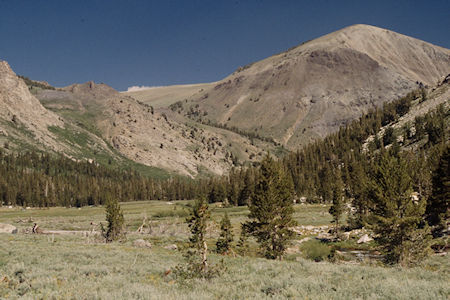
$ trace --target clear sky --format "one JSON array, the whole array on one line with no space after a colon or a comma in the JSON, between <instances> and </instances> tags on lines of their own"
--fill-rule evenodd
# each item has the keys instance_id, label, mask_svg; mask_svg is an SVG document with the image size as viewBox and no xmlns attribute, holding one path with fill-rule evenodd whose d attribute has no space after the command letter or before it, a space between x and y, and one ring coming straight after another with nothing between
<instances>
[{"instance_id":1,"label":"clear sky","mask_svg":"<svg viewBox=\"0 0 450 300\"><path fill-rule=\"evenodd\" d=\"M38 80L45 80L58 87L92 80L106 83L121 91L133 85L153 86L216 81L230 74L238 67L267 57L309 40L353 24L362 23L381 27L424 40L450 49L450 0L406 1L400 0L346 1L342 0L328 1L313 0L305 1L273 0L237 1L204 0L166 1L70 0L0 0L0 59L8 61L16 73Z\"/></svg>"}]
</instances>

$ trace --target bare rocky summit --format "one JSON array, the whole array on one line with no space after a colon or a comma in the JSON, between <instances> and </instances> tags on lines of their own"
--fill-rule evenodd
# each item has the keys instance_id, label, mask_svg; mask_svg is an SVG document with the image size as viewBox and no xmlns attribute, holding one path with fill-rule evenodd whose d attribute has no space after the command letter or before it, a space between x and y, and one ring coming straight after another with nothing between
<instances>
[{"instance_id":1,"label":"bare rocky summit","mask_svg":"<svg viewBox=\"0 0 450 300\"><path fill-rule=\"evenodd\" d=\"M273 138L292 149L335 131L342 125L358 117L370 108L395 99L422 85L435 85L440 78L450 72L450 50L384 29L366 25L354 25L305 43L287 51L241 68L231 75L200 93L190 97L190 102L184 105L186 112L193 108L207 115L208 119Z\"/></svg>"},{"instance_id":2,"label":"bare rocky summit","mask_svg":"<svg viewBox=\"0 0 450 300\"><path fill-rule=\"evenodd\" d=\"M82 99L99 100L118 95L119 93L113 88L103 83L98 84L92 81L81 84L73 84L60 90L70 92Z\"/></svg>"}]
</instances>

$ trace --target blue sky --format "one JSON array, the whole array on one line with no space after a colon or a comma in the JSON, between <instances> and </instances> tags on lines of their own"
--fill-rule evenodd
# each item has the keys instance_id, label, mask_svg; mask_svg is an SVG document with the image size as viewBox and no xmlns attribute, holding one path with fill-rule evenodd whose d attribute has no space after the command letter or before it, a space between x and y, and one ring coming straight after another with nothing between
<instances>
[{"instance_id":1,"label":"blue sky","mask_svg":"<svg viewBox=\"0 0 450 300\"><path fill-rule=\"evenodd\" d=\"M450 49L450 1L298 1L281 0L275 1L222 1L218 0L154 1L135 1L31 0L0 0L0 59L7 60L16 73L38 80L45 80L56 86L64 86L72 83L92 80L106 83L121 91L133 85L153 86L216 81L230 74L238 67L264 58L306 41L356 23L369 24L389 29L445 47Z\"/></svg>"}]
</instances>

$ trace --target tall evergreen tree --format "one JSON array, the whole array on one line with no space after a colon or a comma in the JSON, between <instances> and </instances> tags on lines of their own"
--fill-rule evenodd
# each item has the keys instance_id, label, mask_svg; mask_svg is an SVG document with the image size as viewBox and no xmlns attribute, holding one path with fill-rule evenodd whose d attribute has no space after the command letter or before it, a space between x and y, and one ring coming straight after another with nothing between
<instances>
[{"instance_id":1,"label":"tall evergreen tree","mask_svg":"<svg viewBox=\"0 0 450 300\"><path fill-rule=\"evenodd\" d=\"M107 228L105 229L102 228L103 234L107 242L111 242L118 239L124 235L124 218L122 210L116 198L112 198L109 194L107 197L105 211L106 209L106 214Z\"/></svg>"},{"instance_id":2,"label":"tall evergreen tree","mask_svg":"<svg viewBox=\"0 0 450 300\"><path fill-rule=\"evenodd\" d=\"M248 225L247 223L242 223L241 226L241 232L236 246L237 246L238 253L243 256L247 254L250 248L248 238L249 238Z\"/></svg>"},{"instance_id":3,"label":"tall evergreen tree","mask_svg":"<svg viewBox=\"0 0 450 300\"><path fill-rule=\"evenodd\" d=\"M335 176L334 172L333 171L331 163L326 163L322 170L320 172L320 178L321 178L319 191L322 198L322 202L329 203L333 200L333 184Z\"/></svg>"},{"instance_id":4,"label":"tall evergreen tree","mask_svg":"<svg viewBox=\"0 0 450 300\"><path fill-rule=\"evenodd\" d=\"M249 217L252 221L247 222L246 226L251 234L255 236L260 244L265 256L272 259L281 258L285 251L288 241L292 238L293 232L289 229L297 223L291 218L294 211L293 206L293 187L292 182L285 172L283 168L272 159L269 154L262 160L259 177L251 201L249 208L250 212Z\"/></svg>"},{"instance_id":5,"label":"tall evergreen tree","mask_svg":"<svg viewBox=\"0 0 450 300\"><path fill-rule=\"evenodd\" d=\"M206 242L206 236L207 224L210 218L210 214L208 204L204 196L203 196L196 200L191 212L191 216L187 220L191 233L190 242L190 246L195 249L198 253L200 257L201 261L201 268L202 272L206 272L208 267L207 258L207 254L208 248Z\"/></svg>"},{"instance_id":6,"label":"tall evergreen tree","mask_svg":"<svg viewBox=\"0 0 450 300\"><path fill-rule=\"evenodd\" d=\"M335 232L337 236L339 233L340 224L340 220L344 212L344 202L343 183L339 171L336 177L336 181L333 188L333 194L332 205L329 210L329 212L333 217L333 222L335 225Z\"/></svg>"},{"instance_id":7,"label":"tall evergreen tree","mask_svg":"<svg viewBox=\"0 0 450 300\"><path fill-rule=\"evenodd\" d=\"M231 248L231 244L233 241L233 237L232 226L229 218L227 213L226 212L221 221L220 228L221 228L221 232L219 237L216 243L217 250L217 253L222 254L228 254Z\"/></svg>"},{"instance_id":8,"label":"tall evergreen tree","mask_svg":"<svg viewBox=\"0 0 450 300\"><path fill-rule=\"evenodd\" d=\"M349 221L350 225L354 228L359 228L363 227L366 221L368 214L369 209L368 196L368 184L369 180L368 178L367 171L368 167L366 163L366 156L360 156L359 160L353 160L351 163L351 168L349 182L350 195L353 199L352 204L355 210L351 216Z\"/></svg>"},{"instance_id":9,"label":"tall evergreen tree","mask_svg":"<svg viewBox=\"0 0 450 300\"><path fill-rule=\"evenodd\" d=\"M429 235L429 228L423 224L423 217L425 212L426 202L425 198L414 199L413 194L413 183L408 166L408 162L401 156L393 156L390 152L384 151L374 167L374 171L371 177L369 196L373 206L373 220L372 224L375 232L379 237L378 240L386 255L386 262L393 264L398 263L404 266L412 265L424 257L428 253L429 245L428 241Z\"/></svg>"},{"instance_id":10,"label":"tall evergreen tree","mask_svg":"<svg viewBox=\"0 0 450 300\"><path fill-rule=\"evenodd\" d=\"M428 224L433 227L433 236L440 236L447 223L450 218L450 147L448 144L440 159L437 169L433 172L432 185L432 194L427 204L426 212Z\"/></svg>"},{"instance_id":11,"label":"tall evergreen tree","mask_svg":"<svg viewBox=\"0 0 450 300\"><path fill-rule=\"evenodd\" d=\"M240 192L238 199L238 205L240 206L249 205L249 202L252 196L254 189L253 182L250 177L249 171L247 171L244 178L244 185L241 191Z\"/></svg>"}]
</instances>

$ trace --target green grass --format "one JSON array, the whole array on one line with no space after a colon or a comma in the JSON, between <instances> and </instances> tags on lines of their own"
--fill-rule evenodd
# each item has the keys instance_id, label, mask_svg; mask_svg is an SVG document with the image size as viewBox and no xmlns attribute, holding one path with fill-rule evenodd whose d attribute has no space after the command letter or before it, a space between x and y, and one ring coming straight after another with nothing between
<instances>
[{"instance_id":1,"label":"green grass","mask_svg":"<svg viewBox=\"0 0 450 300\"><path fill-rule=\"evenodd\" d=\"M95 118L101 113L97 110L83 112L67 109L63 109L59 110L53 110L65 119L71 120L73 122L78 126L85 129L101 138L101 133L95 124Z\"/></svg>"},{"instance_id":2,"label":"green grass","mask_svg":"<svg viewBox=\"0 0 450 300\"><path fill-rule=\"evenodd\" d=\"M93 237L55 235L51 236L18 234L14 235L0 234L0 299L17 298L34 299L38 298L105 299L302 299L447 299L450 295L450 262L448 257L433 257L414 269L403 269L363 263L358 264L321 262L317 263L303 258L307 253L322 254L323 247L332 247L313 240L303 243L299 247L304 253L300 255L289 255L286 261L272 261L257 257L256 251L251 251L251 256L239 257L224 257L211 253L209 259L211 263L217 263L223 258L225 268L220 276L209 281L193 280L186 282L179 281L171 274L167 276L163 273L183 262L183 251L164 249L167 245L176 243L181 250L186 243L189 233L184 219L192 201L143 201L121 203L129 233L125 242L106 244ZM25 221L30 218L44 229L89 230L91 221L98 222L105 220L104 207L25 209L1 207L0 212L0 223L10 223L22 230L31 227L33 223L16 223L19 219ZM236 240L241 222L247 220L248 209L244 207L221 207L215 204L211 206L212 221L207 233L208 247L212 252L215 248L214 244L219 232L218 223L226 211L232 222ZM330 218L324 214L329 208L321 205L295 205L295 218L301 225L320 224L329 224ZM148 216L152 230L150 235L133 233L142 222L144 215ZM149 241L154 245L151 249L133 247L133 241L139 237ZM352 247L352 242L341 243L340 247ZM252 247L256 250L256 244L252 240Z\"/></svg>"},{"instance_id":3,"label":"green grass","mask_svg":"<svg viewBox=\"0 0 450 300\"><path fill-rule=\"evenodd\" d=\"M70 126L65 128L63 128L56 126L50 126L49 125L48 130L57 136L61 139L66 142L68 142L75 146L78 146L83 148L87 147L89 143L93 143L92 142L87 132L79 131L77 129Z\"/></svg>"},{"instance_id":4,"label":"green grass","mask_svg":"<svg viewBox=\"0 0 450 300\"><path fill-rule=\"evenodd\" d=\"M16 223L19 219L26 221L30 218L44 228L63 230L89 230L91 221L98 223L105 220L104 208L100 206L97 207L68 208L62 207L22 209L18 207L10 209L6 207L0 207L0 223L9 223L19 227L23 227L30 226L26 223ZM187 215L192 201L183 201L170 202L160 201L145 201L125 202L121 203L125 218L127 227L131 230L135 230L141 225L144 214L151 220L160 222L165 221L178 223L183 222ZM295 205L294 219L301 225L329 225L331 221L331 217L327 212L329 206L315 205ZM220 223L222 216L227 212L236 231L240 231L240 224L248 220L247 217L249 211L247 207L221 207L217 204L210 204L212 222L216 224Z\"/></svg>"},{"instance_id":5,"label":"green grass","mask_svg":"<svg viewBox=\"0 0 450 300\"><path fill-rule=\"evenodd\" d=\"M294 205L295 212L294 213L294 217L297 221L299 225L311 225L316 226L323 225L327 225L331 224L332 220L332 216L328 212L330 206L322 204L311 204L307 205Z\"/></svg>"}]
</instances>

